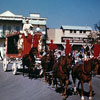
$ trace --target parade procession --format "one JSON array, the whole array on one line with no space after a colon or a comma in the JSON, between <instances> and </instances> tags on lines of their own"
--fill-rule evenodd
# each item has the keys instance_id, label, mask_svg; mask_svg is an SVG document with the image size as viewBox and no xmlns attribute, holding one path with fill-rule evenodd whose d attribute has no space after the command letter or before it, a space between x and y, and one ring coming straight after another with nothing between
<instances>
[{"instance_id":1,"label":"parade procession","mask_svg":"<svg viewBox=\"0 0 100 100\"><path fill-rule=\"evenodd\" d=\"M43 83L40 84L48 85L52 92L59 93L61 97L61 100L78 100L76 99L69 99L70 97L75 95L76 97L79 96L80 100L87 100L86 97L87 95L88 100L94 100L93 98L94 98L97 91L93 90L93 88L92 79L100 75L100 38L95 38L91 36L91 39L90 36L91 34L96 32L91 29L91 27L87 26L64 26L62 25L60 29L51 29L46 26L46 18L40 18L40 14L30 14L30 17L15 16L11 17L16 19L13 19L3 19L4 15L8 14L13 15L10 11L7 11L1 14L0 15L0 23L4 21L5 24L7 22L8 26L6 28L4 25L3 30L4 34L0 44L4 44L4 46L0 48L1 52L0 51L1 55L0 54L1 59L2 69L0 69L5 75L8 75L9 73L14 76L17 77L21 76L22 81L28 78L28 80L26 81L32 80L37 81L41 79ZM86 88L84 88L84 83L87 83L89 92L87 93L84 92ZM38 99L31 98L25 99L26 98L22 99L22 100L41 100L40 98ZM9 27L8 21L10 24L10 20L11 21L13 28ZM13 30L15 25L18 25L14 28L17 30ZM12 99L15 100L21 100L21 99ZM98 31L96 34L100 34ZM47 99L43 98L43 99L48 100L50 99ZM0 100L4 100L5 99L0 99ZM34 84L34 82L32 83L30 84ZM59 99L55 99L53 100L57 100ZM98 99L94 99L96 100L100 100ZM99 78L97 79L100 80Z\"/></svg>"}]
</instances>

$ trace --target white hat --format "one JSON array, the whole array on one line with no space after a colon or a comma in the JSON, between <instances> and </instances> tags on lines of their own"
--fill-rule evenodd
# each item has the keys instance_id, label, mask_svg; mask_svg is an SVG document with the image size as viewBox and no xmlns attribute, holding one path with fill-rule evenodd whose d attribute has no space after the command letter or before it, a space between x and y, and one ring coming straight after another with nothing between
<instances>
[{"instance_id":1,"label":"white hat","mask_svg":"<svg viewBox=\"0 0 100 100\"><path fill-rule=\"evenodd\" d=\"M27 18L26 21L29 21Z\"/></svg>"},{"instance_id":2,"label":"white hat","mask_svg":"<svg viewBox=\"0 0 100 100\"><path fill-rule=\"evenodd\" d=\"M39 32L40 30L39 26L38 28L37 26L36 31Z\"/></svg>"}]
</instances>

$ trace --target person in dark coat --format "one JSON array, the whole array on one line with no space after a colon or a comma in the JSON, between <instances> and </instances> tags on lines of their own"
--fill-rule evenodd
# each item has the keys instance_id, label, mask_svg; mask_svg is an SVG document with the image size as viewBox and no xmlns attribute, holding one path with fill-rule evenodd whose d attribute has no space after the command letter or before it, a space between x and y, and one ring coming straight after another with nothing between
<instances>
[{"instance_id":1,"label":"person in dark coat","mask_svg":"<svg viewBox=\"0 0 100 100\"><path fill-rule=\"evenodd\" d=\"M86 48L86 52L89 52L89 46L87 44Z\"/></svg>"}]
</instances>

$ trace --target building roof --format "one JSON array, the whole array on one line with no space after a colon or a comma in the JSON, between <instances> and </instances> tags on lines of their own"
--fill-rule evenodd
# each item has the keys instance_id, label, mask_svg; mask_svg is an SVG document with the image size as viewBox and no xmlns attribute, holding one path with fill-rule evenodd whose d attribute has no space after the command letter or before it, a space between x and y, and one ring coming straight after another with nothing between
<instances>
[{"instance_id":1,"label":"building roof","mask_svg":"<svg viewBox=\"0 0 100 100\"><path fill-rule=\"evenodd\" d=\"M9 20L22 21L23 20L23 16L21 15L16 15L9 11L6 11L0 14L0 20Z\"/></svg>"},{"instance_id":2,"label":"building roof","mask_svg":"<svg viewBox=\"0 0 100 100\"><path fill-rule=\"evenodd\" d=\"M16 15L9 11L6 11L0 14L0 16L10 17L8 16L13 17L24 17L21 15Z\"/></svg>"},{"instance_id":3,"label":"building roof","mask_svg":"<svg viewBox=\"0 0 100 100\"><path fill-rule=\"evenodd\" d=\"M89 26L70 26L62 25L61 28L65 30L91 30L93 29Z\"/></svg>"},{"instance_id":4,"label":"building roof","mask_svg":"<svg viewBox=\"0 0 100 100\"><path fill-rule=\"evenodd\" d=\"M0 14L0 20L8 20L19 21L23 21L21 22L25 23L25 19L29 19L29 21L31 24L35 24L46 25L46 22L47 18L41 18L40 15L41 14L31 13L29 17L25 17L22 15L16 15L9 11L6 11Z\"/></svg>"}]
</instances>

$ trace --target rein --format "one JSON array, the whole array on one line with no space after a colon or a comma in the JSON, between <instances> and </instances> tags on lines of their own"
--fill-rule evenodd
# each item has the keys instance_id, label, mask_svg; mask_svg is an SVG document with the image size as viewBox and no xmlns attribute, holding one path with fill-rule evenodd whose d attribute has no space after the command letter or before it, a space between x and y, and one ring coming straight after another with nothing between
<instances>
[{"instance_id":1,"label":"rein","mask_svg":"<svg viewBox=\"0 0 100 100\"><path fill-rule=\"evenodd\" d=\"M90 75L92 71L91 70L88 74L85 70L84 62L85 62L83 59L82 71L84 74ZM90 60L86 60L86 62L88 61ZM92 60L92 59L91 58L91 60ZM93 65L92 64L92 66L93 66Z\"/></svg>"},{"instance_id":2,"label":"rein","mask_svg":"<svg viewBox=\"0 0 100 100\"><path fill-rule=\"evenodd\" d=\"M83 61L82 70L85 75L86 73L84 67L84 59Z\"/></svg>"},{"instance_id":3,"label":"rein","mask_svg":"<svg viewBox=\"0 0 100 100\"><path fill-rule=\"evenodd\" d=\"M30 54L28 58L30 59L28 60L31 60Z\"/></svg>"},{"instance_id":4,"label":"rein","mask_svg":"<svg viewBox=\"0 0 100 100\"><path fill-rule=\"evenodd\" d=\"M65 74L64 73L62 67L62 56L61 58L60 65L60 69L61 73Z\"/></svg>"}]
</instances>

